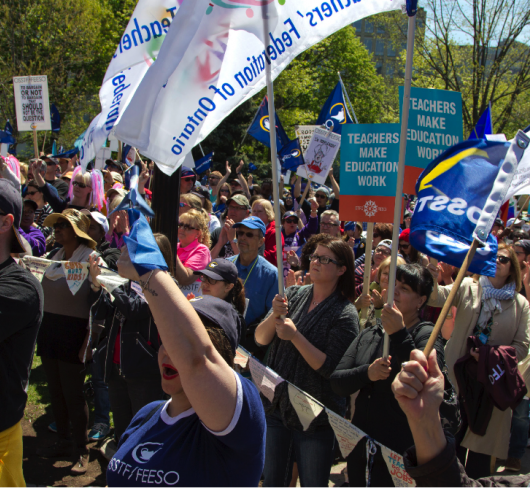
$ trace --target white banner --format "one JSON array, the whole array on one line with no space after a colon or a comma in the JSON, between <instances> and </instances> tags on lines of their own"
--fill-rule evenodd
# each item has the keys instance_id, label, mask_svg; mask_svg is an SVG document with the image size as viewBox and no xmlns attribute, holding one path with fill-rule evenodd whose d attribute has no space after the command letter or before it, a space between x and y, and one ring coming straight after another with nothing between
<instances>
[{"instance_id":1,"label":"white banner","mask_svg":"<svg viewBox=\"0 0 530 488\"><path fill-rule=\"evenodd\" d=\"M25 256L21 259L26 268L41 282L45 272L52 265L53 261L42 258L35 257L29 256Z\"/></svg>"},{"instance_id":2,"label":"white banner","mask_svg":"<svg viewBox=\"0 0 530 488\"><path fill-rule=\"evenodd\" d=\"M277 385L284 381L282 378L269 368L265 366L251 356L250 358L250 369L252 376L254 382L264 396L272 402L273 401L275 389Z\"/></svg>"},{"instance_id":3,"label":"white banner","mask_svg":"<svg viewBox=\"0 0 530 488\"><path fill-rule=\"evenodd\" d=\"M414 487L416 484L406 471L403 461L403 457L390 449L378 443L382 451L382 455L387 465L390 474L396 487Z\"/></svg>"},{"instance_id":4,"label":"white banner","mask_svg":"<svg viewBox=\"0 0 530 488\"><path fill-rule=\"evenodd\" d=\"M51 130L51 120L48 93L48 88L47 75L41 76L26 76L13 78L13 83L18 131L32 131L32 125L36 125L36 130Z\"/></svg>"},{"instance_id":5,"label":"white banner","mask_svg":"<svg viewBox=\"0 0 530 488\"><path fill-rule=\"evenodd\" d=\"M366 434L352 424L347 420L328 409L326 409L329 421L335 433L342 454L344 458L347 458L360 440L366 436Z\"/></svg>"},{"instance_id":6,"label":"white banner","mask_svg":"<svg viewBox=\"0 0 530 488\"><path fill-rule=\"evenodd\" d=\"M299 54L340 29L358 20L381 12L400 9L405 0L375 0L359 2L352 0L335 0L329 3L318 0L307 0L303 2L267 0L254 1L228 0L197 0L184 2L178 11L157 59L145 76L125 111L125 115L115 125L115 137L136 147L145 155L155 161L164 173L172 174L191 150L218 126L221 121L242 103L258 93L266 85L265 64L271 64L272 80ZM268 14L268 31L264 33L263 10Z\"/></svg>"},{"instance_id":7,"label":"white banner","mask_svg":"<svg viewBox=\"0 0 530 488\"><path fill-rule=\"evenodd\" d=\"M139 0L106 72L99 94L102 109L100 114L94 118L84 136L80 152L80 161L84 169L97 154L114 126L120 119L132 96L148 69L154 62L174 17L183 0Z\"/></svg>"},{"instance_id":8,"label":"white banner","mask_svg":"<svg viewBox=\"0 0 530 488\"><path fill-rule=\"evenodd\" d=\"M321 128L316 128L308 147L304 155L305 165L298 167L297 175L308 178L314 183L324 184L331 169L335 158L340 147L341 139L340 135Z\"/></svg>"},{"instance_id":9,"label":"white banner","mask_svg":"<svg viewBox=\"0 0 530 488\"><path fill-rule=\"evenodd\" d=\"M100 268L101 273L98 277L98 280L103 287L110 293L111 293L118 287L128 283L129 280L118 275L117 273L105 268Z\"/></svg>"},{"instance_id":10,"label":"white banner","mask_svg":"<svg viewBox=\"0 0 530 488\"><path fill-rule=\"evenodd\" d=\"M290 401L298 416L304 431L308 429L312 421L322 412L323 408L314 398L304 392L302 392L290 384L288 384L288 392Z\"/></svg>"}]
</instances>

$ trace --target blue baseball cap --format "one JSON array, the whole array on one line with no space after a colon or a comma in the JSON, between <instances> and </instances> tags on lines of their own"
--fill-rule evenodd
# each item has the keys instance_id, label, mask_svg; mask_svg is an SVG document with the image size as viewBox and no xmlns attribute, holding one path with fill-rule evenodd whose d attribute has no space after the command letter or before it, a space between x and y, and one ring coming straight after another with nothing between
<instances>
[{"instance_id":1,"label":"blue baseball cap","mask_svg":"<svg viewBox=\"0 0 530 488\"><path fill-rule=\"evenodd\" d=\"M345 231L350 230L355 230L356 224L356 222L354 221L349 221L345 223L344 228Z\"/></svg>"},{"instance_id":2,"label":"blue baseball cap","mask_svg":"<svg viewBox=\"0 0 530 488\"><path fill-rule=\"evenodd\" d=\"M181 173L181 178L189 177L192 176L196 178L196 175L192 169L186 166L182 166Z\"/></svg>"},{"instance_id":3,"label":"blue baseball cap","mask_svg":"<svg viewBox=\"0 0 530 488\"><path fill-rule=\"evenodd\" d=\"M243 226L244 226L250 229L257 229L261 231L264 237L266 233L266 229L265 225L261 219L257 217L253 216L246 218L242 221L233 225L233 228L237 228Z\"/></svg>"}]
</instances>

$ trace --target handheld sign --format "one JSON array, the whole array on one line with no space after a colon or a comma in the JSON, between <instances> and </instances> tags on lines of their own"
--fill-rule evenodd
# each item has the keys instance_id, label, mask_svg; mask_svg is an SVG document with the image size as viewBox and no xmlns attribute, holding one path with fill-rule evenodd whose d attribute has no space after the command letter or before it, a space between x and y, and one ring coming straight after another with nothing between
<instances>
[{"instance_id":1,"label":"handheld sign","mask_svg":"<svg viewBox=\"0 0 530 488\"><path fill-rule=\"evenodd\" d=\"M299 139L302 152L304 156L307 149L312 138L314 131L318 128L322 127L318 125L296 125L295 128L296 137Z\"/></svg>"},{"instance_id":2,"label":"handheld sign","mask_svg":"<svg viewBox=\"0 0 530 488\"><path fill-rule=\"evenodd\" d=\"M18 131L32 131L36 125L35 130L51 130L51 121L48 92L47 76L26 76L24 77L14 77L13 82Z\"/></svg>"},{"instance_id":3,"label":"handheld sign","mask_svg":"<svg viewBox=\"0 0 530 488\"><path fill-rule=\"evenodd\" d=\"M341 155L341 218L345 220L371 222L382 222L389 223L393 222L399 153L399 138L400 124L346 124L342 132Z\"/></svg>"},{"instance_id":4,"label":"handheld sign","mask_svg":"<svg viewBox=\"0 0 530 488\"><path fill-rule=\"evenodd\" d=\"M341 136L325 129L317 128L314 132L307 150L304 155L305 166L299 166L297 173L300 176L305 177L316 183L324 184L340 146Z\"/></svg>"},{"instance_id":5,"label":"handheld sign","mask_svg":"<svg viewBox=\"0 0 530 488\"><path fill-rule=\"evenodd\" d=\"M415 194L415 183L422 172L429 164L433 160L450 147L462 142L463 138L462 111L462 98L460 92L412 87L411 92L409 118L408 122L405 175L403 192L409 194ZM399 87L400 107L400 118L403 104L403 87Z\"/></svg>"}]
</instances>

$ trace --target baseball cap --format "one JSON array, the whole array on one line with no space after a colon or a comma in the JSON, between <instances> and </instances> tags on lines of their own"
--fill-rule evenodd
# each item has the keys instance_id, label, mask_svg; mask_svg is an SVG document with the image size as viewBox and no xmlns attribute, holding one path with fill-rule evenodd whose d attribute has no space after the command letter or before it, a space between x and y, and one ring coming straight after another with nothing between
<instances>
[{"instance_id":1,"label":"baseball cap","mask_svg":"<svg viewBox=\"0 0 530 488\"><path fill-rule=\"evenodd\" d=\"M195 275L199 275L203 274L215 280L224 281L230 283L235 283L238 277L238 273L237 268L234 263L225 259L221 258L217 258L209 263L204 269L195 271L194 272Z\"/></svg>"},{"instance_id":2,"label":"baseball cap","mask_svg":"<svg viewBox=\"0 0 530 488\"><path fill-rule=\"evenodd\" d=\"M493 225L498 225L503 227L503 229L505 225L503 220L501 218L497 218L497 220L496 218Z\"/></svg>"},{"instance_id":3,"label":"baseball cap","mask_svg":"<svg viewBox=\"0 0 530 488\"><path fill-rule=\"evenodd\" d=\"M257 229L261 231L264 237L266 233L266 229L265 225L261 219L257 217L253 216L245 218L242 222L233 224L233 228L237 228L243 226L244 226L250 229Z\"/></svg>"},{"instance_id":4,"label":"baseball cap","mask_svg":"<svg viewBox=\"0 0 530 488\"><path fill-rule=\"evenodd\" d=\"M6 214L12 214L14 218L13 225L12 227L16 238L12 240L11 248L10 252L15 253L22 253L26 252L22 238L19 233L18 230L20 223L22 212L23 203L20 194L9 180L5 179L0 179L0 211Z\"/></svg>"},{"instance_id":5,"label":"baseball cap","mask_svg":"<svg viewBox=\"0 0 530 488\"><path fill-rule=\"evenodd\" d=\"M236 194L236 195L230 197L226 202L226 206L228 206L231 201L234 201L239 205L247 207L249 209L250 207L248 199L244 195L240 194Z\"/></svg>"},{"instance_id":6,"label":"baseball cap","mask_svg":"<svg viewBox=\"0 0 530 488\"><path fill-rule=\"evenodd\" d=\"M118 168L123 171L124 169L124 167L122 163L118 161L110 159L106 159L108 160L105 160L106 169L108 169L108 165L112 165Z\"/></svg>"},{"instance_id":7,"label":"baseball cap","mask_svg":"<svg viewBox=\"0 0 530 488\"><path fill-rule=\"evenodd\" d=\"M99 212L95 211L90 211L86 209L82 209L81 212L91 218L99 224L103 229L105 234L108 234L109 230L109 224L107 219L104 215Z\"/></svg>"},{"instance_id":8,"label":"baseball cap","mask_svg":"<svg viewBox=\"0 0 530 488\"><path fill-rule=\"evenodd\" d=\"M186 166L182 166L181 174L181 178L189 177L192 176L196 178L196 174L194 173L192 169Z\"/></svg>"},{"instance_id":9,"label":"baseball cap","mask_svg":"<svg viewBox=\"0 0 530 488\"><path fill-rule=\"evenodd\" d=\"M410 242L410 229L408 228L402 231L399 236L399 240L403 240L407 242Z\"/></svg>"},{"instance_id":10,"label":"baseball cap","mask_svg":"<svg viewBox=\"0 0 530 488\"><path fill-rule=\"evenodd\" d=\"M114 182L117 182L122 184L124 183L122 175L116 172L112 172L112 170L110 173L112 176Z\"/></svg>"},{"instance_id":11,"label":"baseball cap","mask_svg":"<svg viewBox=\"0 0 530 488\"><path fill-rule=\"evenodd\" d=\"M345 223L344 228L345 231L350 230L355 230L356 225L356 221L349 221Z\"/></svg>"},{"instance_id":12,"label":"baseball cap","mask_svg":"<svg viewBox=\"0 0 530 488\"><path fill-rule=\"evenodd\" d=\"M329 199L330 194L330 190L323 186L320 186L315 192L315 194L319 192L320 192L324 193Z\"/></svg>"},{"instance_id":13,"label":"baseball cap","mask_svg":"<svg viewBox=\"0 0 530 488\"><path fill-rule=\"evenodd\" d=\"M30 199L25 199L23 202L23 204L29 203L27 204L31 205L36 211L38 208L38 204L34 201Z\"/></svg>"},{"instance_id":14,"label":"baseball cap","mask_svg":"<svg viewBox=\"0 0 530 488\"><path fill-rule=\"evenodd\" d=\"M284 220L291 217L295 217L298 218L298 215L293 211L286 211L282 217L282 220Z\"/></svg>"},{"instance_id":15,"label":"baseball cap","mask_svg":"<svg viewBox=\"0 0 530 488\"><path fill-rule=\"evenodd\" d=\"M234 356L239 343L242 325L238 314L233 306L227 302L219 298L205 295L191 299L190 303L199 315L208 319L223 330L230 343Z\"/></svg>"},{"instance_id":16,"label":"baseball cap","mask_svg":"<svg viewBox=\"0 0 530 488\"><path fill-rule=\"evenodd\" d=\"M392 242L390 239L386 239L381 241L380 241L377 247L382 246L383 246L391 250L392 250Z\"/></svg>"},{"instance_id":17,"label":"baseball cap","mask_svg":"<svg viewBox=\"0 0 530 488\"><path fill-rule=\"evenodd\" d=\"M58 165L60 161L51 154L50 154L46 156L41 159L49 164L48 165L51 163L52 164Z\"/></svg>"},{"instance_id":18,"label":"baseball cap","mask_svg":"<svg viewBox=\"0 0 530 488\"><path fill-rule=\"evenodd\" d=\"M127 195L127 191L122 188L115 188L113 187L107 191L106 196L109 200L111 199L112 195L116 194L120 196L120 197L124 197Z\"/></svg>"}]
</instances>

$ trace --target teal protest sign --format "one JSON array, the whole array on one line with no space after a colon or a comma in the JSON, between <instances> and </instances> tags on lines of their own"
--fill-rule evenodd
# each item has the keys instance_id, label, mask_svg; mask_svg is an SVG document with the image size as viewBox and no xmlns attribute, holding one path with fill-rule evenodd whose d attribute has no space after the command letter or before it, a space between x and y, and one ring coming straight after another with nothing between
<instances>
[{"instance_id":1,"label":"teal protest sign","mask_svg":"<svg viewBox=\"0 0 530 488\"><path fill-rule=\"evenodd\" d=\"M462 109L461 92L411 87L411 94L407 141L405 178L403 192L410 194L415 194L415 184L419 176L432 160L447 149L463 140ZM403 105L403 87L399 87L400 119Z\"/></svg>"},{"instance_id":2,"label":"teal protest sign","mask_svg":"<svg viewBox=\"0 0 530 488\"><path fill-rule=\"evenodd\" d=\"M342 129L341 148L341 219L369 222L393 222L399 152L399 146L400 124L345 124Z\"/></svg>"}]
</instances>

